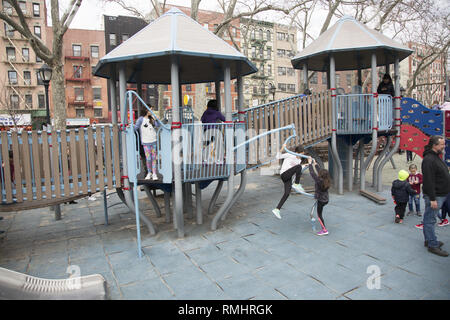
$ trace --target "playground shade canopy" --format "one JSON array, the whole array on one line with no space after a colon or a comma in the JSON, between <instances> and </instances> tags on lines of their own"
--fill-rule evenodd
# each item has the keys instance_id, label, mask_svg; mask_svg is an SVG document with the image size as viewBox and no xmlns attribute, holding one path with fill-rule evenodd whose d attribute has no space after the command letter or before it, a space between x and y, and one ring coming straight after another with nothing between
<instances>
[{"instance_id":1,"label":"playground shade canopy","mask_svg":"<svg viewBox=\"0 0 450 320\"><path fill-rule=\"evenodd\" d=\"M226 42L186 15L178 9L173 8L101 58L93 73L97 76L108 78L118 71L118 65L125 64L126 71L126 81L132 83L140 82L145 83L171 84L171 65L174 58L180 67L180 84L211 82L223 80L223 68L225 63L230 63L231 79L256 72L257 68L242 54Z\"/></svg>"},{"instance_id":2,"label":"playground shade canopy","mask_svg":"<svg viewBox=\"0 0 450 320\"><path fill-rule=\"evenodd\" d=\"M413 51L407 47L389 38L377 31L370 29L365 25L350 16L344 16L334 25L322 34L313 42L291 60L293 67L300 70L306 62L309 70L314 71L326 71L329 65L328 57L332 52L335 59L336 70L352 70L371 68L371 56L374 51L376 55L377 66L395 63L396 55L400 61L410 55Z\"/></svg>"}]
</instances>

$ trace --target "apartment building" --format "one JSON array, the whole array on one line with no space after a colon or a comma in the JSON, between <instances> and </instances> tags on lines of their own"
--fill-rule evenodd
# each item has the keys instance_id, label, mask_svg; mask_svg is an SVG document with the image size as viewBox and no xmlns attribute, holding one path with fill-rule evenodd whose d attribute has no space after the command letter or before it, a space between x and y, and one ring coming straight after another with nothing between
<instances>
[{"instance_id":1,"label":"apartment building","mask_svg":"<svg viewBox=\"0 0 450 320\"><path fill-rule=\"evenodd\" d=\"M442 54L430 64L424 68L417 77L416 80L417 87L412 90L411 97L421 102L426 106L431 106L435 100L440 104L444 103L445 95L446 59L446 55ZM401 78L401 85L406 89L412 85L413 75L419 66L432 50L431 47L408 41L407 46L415 51L406 59L400 62Z\"/></svg>"},{"instance_id":2,"label":"apartment building","mask_svg":"<svg viewBox=\"0 0 450 320\"><path fill-rule=\"evenodd\" d=\"M0 126L6 128L12 125L16 121L11 121L11 117L20 119L17 124L30 128L33 122L35 127L39 127L38 121L43 122L46 116L45 99L45 90L43 84L38 75L37 70L42 66L43 62L35 53L28 41L18 32L5 22L1 21L2 24L0 40L0 98L4 107L0 111L3 120L0 120ZM45 43L46 41L46 6L44 0L34 0L32 1L19 1L20 7L29 26L31 31ZM7 14L15 20L19 21L19 17L14 8L6 1L0 2L2 12Z\"/></svg>"},{"instance_id":3,"label":"apartment building","mask_svg":"<svg viewBox=\"0 0 450 320\"><path fill-rule=\"evenodd\" d=\"M100 58L105 55L104 31L77 29L68 29L65 34L63 40L63 50L66 104L66 124L68 127L77 126L85 126L96 123L102 123L111 122L108 118L108 105L107 80L103 78L93 76L92 72L97 64ZM51 28L47 28L49 46L53 38ZM50 102L51 107L54 104Z\"/></svg>"}]
</instances>

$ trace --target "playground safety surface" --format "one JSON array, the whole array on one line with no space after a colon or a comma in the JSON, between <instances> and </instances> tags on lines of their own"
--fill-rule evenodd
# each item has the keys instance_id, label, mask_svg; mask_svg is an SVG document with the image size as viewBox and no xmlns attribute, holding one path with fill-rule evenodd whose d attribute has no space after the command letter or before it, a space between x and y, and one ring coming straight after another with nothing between
<instances>
[{"instance_id":1,"label":"playground safety surface","mask_svg":"<svg viewBox=\"0 0 450 320\"><path fill-rule=\"evenodd\" d=\"M143 191L139 196L144 213L150 216L158 230L156 236L150 236L145 226L141 228L144 257L139 260L137 252L135 218L122 203L109 208L109 225L105 225L101 193L95 194L96 200L82 199L76 204L61 205L62 220L54 221L54 212L46 208L4 214L0 229L7 231L0 237L0 266L34 276L51 279L68 278L67 266L79 266L82 275L99 273L107 280L108 299L332 299L450 299L450 257L441 257L429 253L423 245L423 232L414 227L422 218L408 215L401 225L393 223L394 212L390 194L390 184L399 169L407 169L406 158L404 154L394 156L395 170L388 161L383 172L383 190L380 194L387 199L386 205L379 205L359 195L356 190L342 195L330 192L330 203L324 208L324 218L330 235L319 237L312 233L309 214L313 199L292 193L281 211L282 220L277 219L271 212L282 195L282 185L279 176L263 175L261 170L250 171L247 189L215 232L210 230L211 216L205 216L203 225L197 225L194 218L185 220L186 238L178 238L172 224L165 223L165 217L157 218ZM444 243L443 249L450 252L450 227L436 227L437 238ZM206 212L216 182L203 191L203 212ZM304 186L313 186L307 170L301 179ZM109 206L119 202L118 195L111 193L108 200ZM226 185L216 204L221 205L226 197ZM163 208L164 200L160 191L157 200ZM369 168L367 186L370 191L371 172ZM420 169L420 157L414 160Z\"/></svg>"}]
</instances>

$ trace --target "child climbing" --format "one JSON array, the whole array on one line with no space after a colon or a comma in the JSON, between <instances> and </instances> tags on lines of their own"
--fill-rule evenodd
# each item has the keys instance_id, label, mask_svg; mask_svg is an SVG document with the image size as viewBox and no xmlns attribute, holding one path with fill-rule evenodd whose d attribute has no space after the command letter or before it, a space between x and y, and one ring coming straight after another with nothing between
<instances>
[{"instance_id":1,"label":"child climbing","mask_svg":"<svg viewBox=\"0 0 450 320\"><path fill-rule=\"evenodd\" d=\"M147 180L158 180L157 172L156 167L156 132L155 128L156 126L156 122L153 117L151 112L144 106L141 111L141 115L136 122L134 129L135 131L139 130L140 133L141 143L144 149L146 161L147 171L148 172L145 178Z\"/></svg>"},{"instance_id":2,"label":"child climbing","mask_svg":"<svg viewBox=\"0 0 450 320\"><path fill-rule=\"evenodd\" d=\"M410 195L409 198L408 207L409 205L409 210L408 215L410 215L414 214L413 207L413 203L414 201L417 216L421 216L420 205L421 196L420 198L421 190L421 185L423 181L423 177L422 174L417 172L417 167L414 163L409 166L409 174L408 181L410 184L412 188L416 193L415 195Z\"/></svg>"},{"instance_id":3,"label":"child climbing","mask_svg":"<svg viewBox=\"0 0 450 320\"><path fill-rule=\"evenodd\" d=\"M309 170L311 175L315 182L315 192L314 197L317 202L313 205L317 207L317 213L319 222L322 228L317 234L319 236L328 234L323 217L323 208L327 205L329 201L329 197L328 190L331 185L331 178L329 172L325 169L321 169L315 160L311 158L308 162L313 164L309 166Z\"/></svg>"},{"instance_id":4,"label":"child climbing","mask_svg":"<svg viewBox=\"0 0 450 320\"><path fill-rule=\"evenodd\" d=\"M280 210L286 200L289 196L291 188L300 193L305 192L300 183L300 179L302 174L303 167L306 169L307 163L307 158L302 157L293 155L289 153L282 153L286 146L284 143L282 147L276 156L276 159L284 159L282 165L280 172L280 177L283 182L284 186L284 193L276 208L271 211L278 219L281 219ZM294 151L294 152L301 155L304 151L303 147L297 146ZM295 174L295 181L292 185L292 178Z\"/></svg>"},{"instance_id":5,"label":"child climbing","mask_svg":"<svg viewBox=\"0 0 450 320\"><path fill-rule=\"evenodd\" d=\"M391 190L391 194L396 205L395 208L395 223L402 223L406 209L407 204L410 196L416 195L416 191L412 188L409 182L407 181L409 174L406 170L400 170L398 174L398 179L394 180L392 184Z\"/></svg>"}]
</instances>

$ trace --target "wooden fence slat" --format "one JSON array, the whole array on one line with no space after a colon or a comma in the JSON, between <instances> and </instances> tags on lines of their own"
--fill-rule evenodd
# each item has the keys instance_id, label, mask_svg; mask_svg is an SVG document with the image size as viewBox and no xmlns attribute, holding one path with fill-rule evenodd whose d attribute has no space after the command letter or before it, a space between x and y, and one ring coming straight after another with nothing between
<instances>
[{"instance_id":1,"label":"wooden fence slat","mask_svg":"<svg viewBox=\"0 0 450 320\"><path fill-rule=\"evenodd\" d=\"M41 200L42 198L42 183L41 179L42 175L41 174L43 169L42 166L41 156L42 146L39 142L38 138L38 134L36 131L32 131L32 151L33 167L34 177L36 192L36 200Z\"/></svg>"},{"instance_id":2,"label":"wooden fence slat","mask_svg":"<svg viewBox=\"0 0 450 320\"><path fill-rule=\"evenodd\" d=\"M83 129L80 129L78 133L79 140L78 142L79 150L80 158L79 156L80 167L81 181L82 193L84 194L88 194L88 182L87 159L86 149L85 132L87 132Z\"/></svg>"},{"instance_id":3,"label":"wooden fence slat","mask_svg":"<svg viewBox=\"0 0 450 320\"><path fill-rule=\"evenodd\" d=\"M321 137L324 137L325 135L325 120L324 122L325 116L325 111L326 109L324 108L325 104L325 99L324 101L325 95L323 91L320 95L320 121L321 133Z\"/></svg>"},{"instance_id":4,"label":"wooden fence slat","mask_svg":"<svg viewBox=\"0 0 450 320\"><path fill-rule=\"evenodd\" d=\"M115 178L116 187L121 187L121 169L119 153L119 132L118 125L116 124L114 125L113 126L113 138L112 143L113 141L113 148L112 146L114 157L114 163L113 161Z\"/></svg>"},{"instance_id":5,"label":"wooden fence slat","mask_svg":"<svg viewBox=\"0 0 450 320\"><path fill-rule=\"evenodd\" d=\"M282 127L286 125L285 117L286 115L285 108L286 110L286 102L281 103L283 104L278 103L279 107L279 127ZM285 135L286 135L285 130L281 131L280 132L280 143L282 143L286 140Z\"/></svg>"},{"instance_id":6,"label":"wooden fence slat","mask_svg":"<svg viewBox=\"0 0 450 320\"><path fill-rule=\"evenodd\" d=\"M294 99L291 99L289 105L289 124L294 124L294 128L295 128L294 113ZM291 145L296 145L296 138L291 140ZM296 133L298 132L296 131L295 131Z\"/></svg>"},{"instance_id":7,"label":"wooden fence slat","mask_svg":"<svg viewBox=\"0 0 450 320\"><path fill-rule=\"evenodd\" d=\"M96 128L96 132L97 152L97 159L98 175L98 179L99 181L98 186L101 192L103 190L105 185L104 176L104 170L103 153L102 130L101 126L97 126Z\"/></svg>"},{"instance_id":8,"label":"wooden fence slat","mask_svg":"<svg viewBox=\"0 0 450 320\"><path fill-rule=\"evenodd\" d=\"M13 201L12 188L12 180L10 167L9 150L9 145L8 141L7 132L2 130L1 134L2 146L2 159L4 163L3 170L4 184L5 182L6 199L7 203L11 203Z\"/></svg>"},{"instance_id":9,"label":"wooden fence slat","mask_svg":"<svg viewBox=\"0 0 450 320\"><path fill-rule=\"evenodd\" d=\"M53 130L51 135L52 145L51 149L52 163L52 169L53 177L55 192L55 197L60 199L61 195L61 184L60 177L59 154L59 148L58 135L56 130Z\"/></svg>"},{"instance_id":10,"label":"wooden fence slat","mask_svg":"<svg viewBox=\"0 0 450 320\"><path fill-rule=\"evenodd\" d=\"M254 132L253 130L254 136L258 135L258 109L253 109L252 113L253 117L253 126ZM253 143L254 146L255 158L256 163L258 163L259 159L259 146L258 139L256 139Z\"/></svg>"},{"instance_id":11,"label":"wooden fence slat","mask_svg":"<svg viewBox=\"0 0 450 320\"><path fill-rule=\"evenodd\" d=\"M335 125L331 123L332 121L332 111L333 113L332 106L332 102L331 91L328 91L327 98L327 112L324 113L327 115L327 120L328 134L331 134L333 125Z\"/></svg>"},{"instance_id":12,"label":"wooden fence slat","mask_svg":"<svg viewBox=\"0 0 450 320\"><path fill-rule=\"evenodd\" d=\"M43 156L42 160L44 175L44 179L45 191L46 199L52 199L51 181L50 156L50 151L48 137L48 133L44 130L41 135L42 141L42 150Z\"/></svg>"},{"instance_id":13,"label":"wooden fence slat","mask_svg":"<svg viewBox=\"0 0 450 320\"><path fill-rule=\"evenodd\" d=\"M78 175L78 165L77 146L75 130L71 129L69 135L69 149L70 167L70 171L69 173L72 177L72 188L74 195L78 195L79 194Z\"/></svg>"},{"instance_id":14,"label":"wooden fence slat","mask_svg":"<svg viewBox=\"0 0 450 320\"><path fill-rule=\"evenodd\" d=\"M64 192L64 196L66 197L71 195L70 185L69 174L69 156L67 144L67 134L66 130L61 130L60 136L61 138L61 154L62 170L63 176Z\"/></svg>"},{"instance_id":15,"label":"wooden fence slat","mask_svg":"<svg viewBox=\"0 0 450 320\"><path fill-rule=\"evenodd\" d=\"M315 140L318 138L318 112L317 107L318 109L317 100L318 99L316 93L314 93L312 97L312 122L313 120L312 129L313 133L312 135L312 139Z\"/></svg>"},{"instance_id":16,"label":"wooden fence slat","mask_svg":"<svg viewBox=\"0 0 450 320\"><path fill-rule=\"evenodd\" d=\"M259 108L259 114L258 112L259 118L259 127L258 134L262 134L264 131L264 107L260 107L262 108ZM263 158L264 160L266 154L264 148L264 138L259 138L258 141L260 153L260 161L263 162Z\"/></svg>"},{"instance_id":17,"label":"wooden fence slat","mask_svg":"<svg viewBox=\"0 0 450 320\"><path fill-rule=\"evenodd\" d=\"M280 116L279 118L280 110L280 105L281 104L277 103L274 109L274 120L275 118L274 125L274 129L281 127L280 122ZM280 139L280 135L275 135L274 139ZM276 146L278 145L279 141L276 141L276 144L273 145ZM275 147L276 151L274 152L278 152L279 149L276 147Z\"/></svg>"},{"instance_id":18,"label":"wooden fence slat","mask_svg":"<svg viewBox=\"0 0 450 320\"><path fill-rule=\"evenodd\" d=\"M113 189L113 178L112 180L113 175L112 164L111 143L111 129L108 125L108 127L105 127L104 134L105 132L105 141L104 145L105 149L106 165L106 172L108 189Z\"/></svg>"},{"instance_id":19,"label":"wooden fence slat","mask_svg":"<svg viewBox=\"0 0 450 320\"><path fill-rule=\"evenodd\" d=\"M303 125L303 139L302 143L305 144L307 141L307 101L308 103L307 97L302 97L302 108L301 112Z\"/></svg>"},{"instance_id":20,"label":"wooden fence slat","mask_svg":"<svg viewBox=\"0 0 450 320\"><path fill-rule=\"evenodd\" d=\"M301 132L299 127L298 114L299 98L297 98L293 103L293 115L292 113L293 120L297 135L295 139L295 144L298 145L302 142L300 141L301 137Z\"/></svg>"},{"instance_id":21,"label":"wooden fence slat","mask_svg":"<svg viewBox=\"0 0 450 320\"><path fill-rule=\"evenodd\" d=\"M22 179L22 168L20 158L21 158L19 150L19 145L18 134L15 130L11 134L11 141L12 145L11 145L13 153L14 176L14 180L16 192L16 201L19 202L23 202Z\"/></svg>"},{"instance_id":22,"label":"wooden fence slat","mask_svg":"<svg viewBox=\"0 0 450 320\"><path fill-rule=\"evenodd\" d=\"M95 147L93 135L93 131L91 127L90 126L87 130L88 136L88 142L87 144L88 148L89 170L90 170L89 175L89 177L91 185L91 193L95 193L97 188L96 179L96 170L95 151Z\"/></svg>"},{"instance_id":23,"label":"wooden fence slat","mask_svg":"<svg viewBox=\"0 0 450 320\"><path fill-rule=\"evenodd\" d=\"M22 157L26 190L26 195L27 201L32 201L33 199L33 192L31 163L32 159L30 156L30 154L29 135L27 131L22 131L22 136L21 134L22 142L22 153L23 157Z\"/></svg>"}]
</instances>

